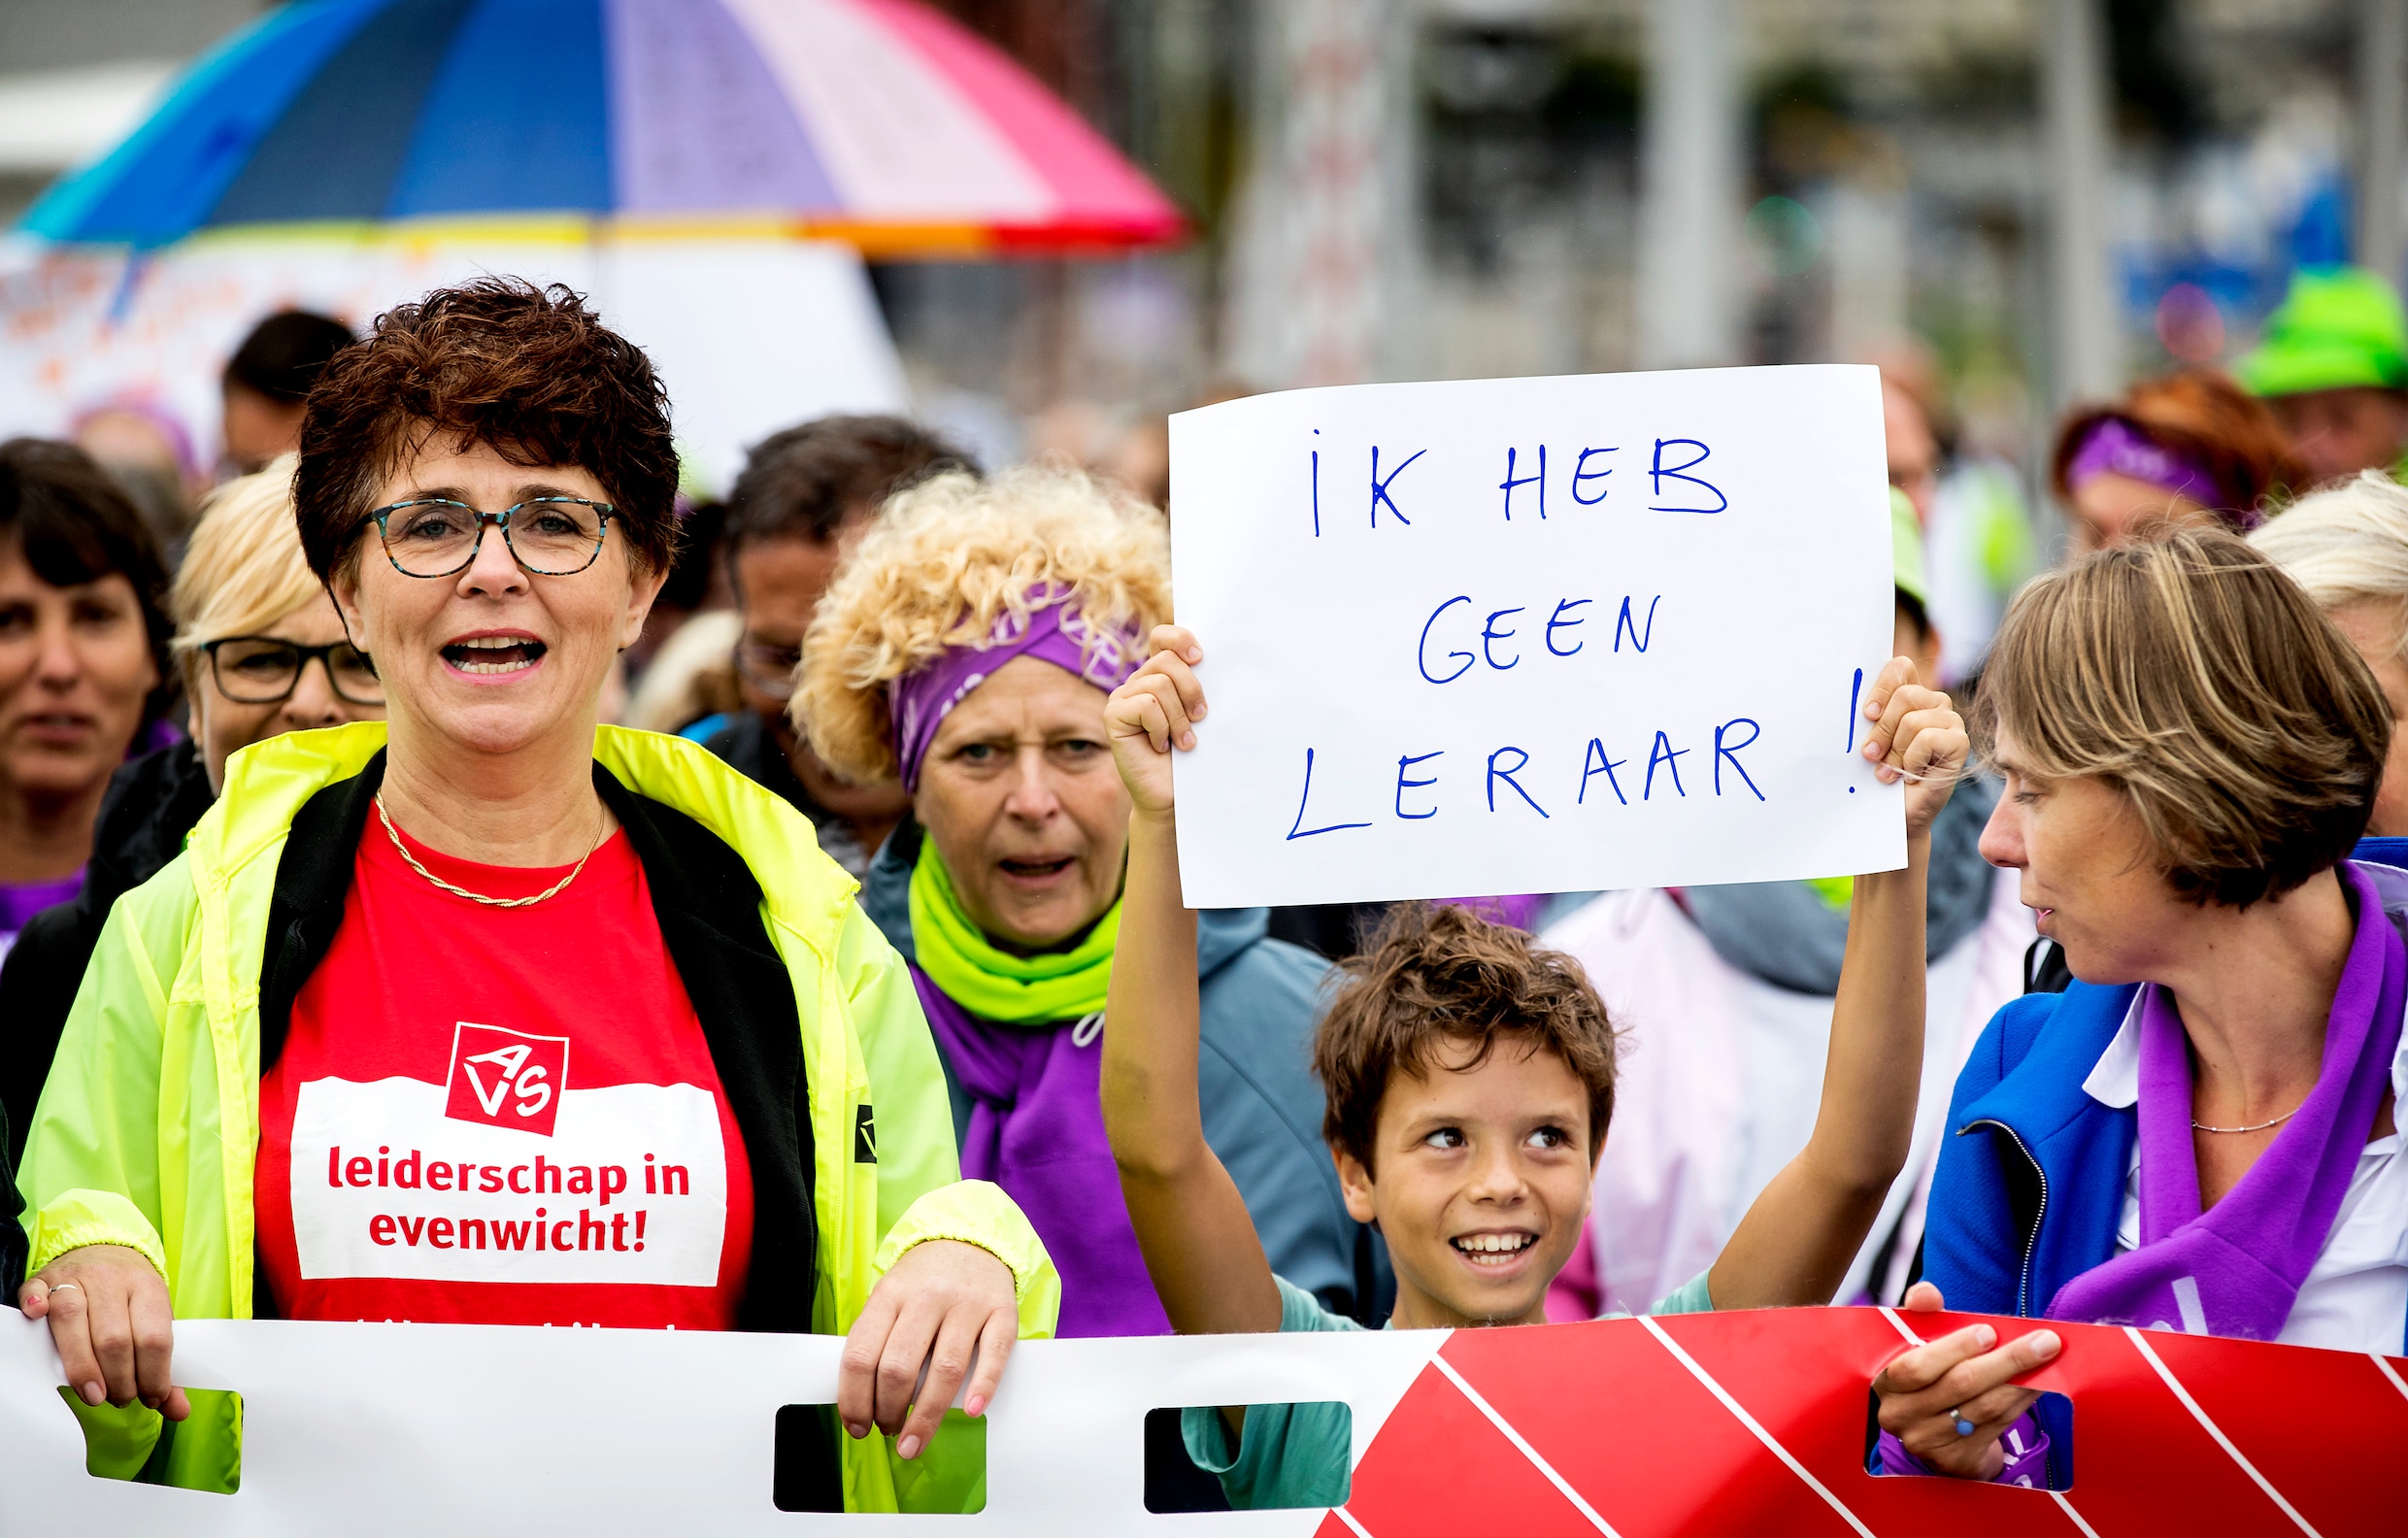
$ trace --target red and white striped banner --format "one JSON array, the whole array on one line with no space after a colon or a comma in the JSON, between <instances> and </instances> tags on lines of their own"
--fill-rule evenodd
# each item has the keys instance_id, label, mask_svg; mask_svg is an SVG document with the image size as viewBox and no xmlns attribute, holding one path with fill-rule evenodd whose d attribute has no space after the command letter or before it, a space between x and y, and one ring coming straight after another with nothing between
<instances>
[{"instance_id":1,"label":"red and white striped banner","mask_svg":"<svg viewBox=\"0 0 2408 1538\"><path fill-rule=\"evenodd\" d=\"M1421 1538L1486 1522L1519 1534L1607 1534L1626 1538L1934 1533L1951 1538L2041 1534L2397 1534L2408 1521L2408 1384L2401 1364L2377 1356L2124 1329L2050 1323L2067 1342L2059 1359L2025 1381L2073 1400L2076 1484L2063 1495L1936 1479L1871 1478L1864 1470L1869 1379L1915 1335L1936 1337L1975 1318L1830 1308L1719 1314L1562 1327L1454 1333L1382 1425L1356 1469L1349 1503L1320 1528L1320 1538ZM2040 1321L1992 1320L2005 1339L2042 1326Z\"/></svg>"}]
</instances>

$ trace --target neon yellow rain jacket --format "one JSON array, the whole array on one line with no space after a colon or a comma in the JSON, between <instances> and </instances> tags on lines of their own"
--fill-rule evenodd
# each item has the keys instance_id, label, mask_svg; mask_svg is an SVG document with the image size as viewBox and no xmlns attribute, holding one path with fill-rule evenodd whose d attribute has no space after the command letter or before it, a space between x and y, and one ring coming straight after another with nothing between
<instances>
[{"instance_id":1,"label":"neon yellow rain jacket","mask_svg":"<svg viewBox=\"0 0 2408 1538\"><path fill-rule=\"evenodd\" d=\"M195 827L182 855L115 905L85 975L31 1127L22 1175L32 1272L78 1246L113 1243L141 1251L166 1277L177 1318L253 1317L253 1161L259 1134L259 979L279 861L295 815L318 791L358 775L385 742L381 722L271 738L233 756L222 796ZM629 790L689 817L742 856L761 889L763 926L792 981L804 1040L818 1240L813 1332L848 1330L880 1276L911 1245L937 1237L988 1249L1014 1271L1022 1338L1050 1337L1059 1309L1059 1277L1026 1219L997 1186L961 1180L940 1061L904 965L853 900L856 885L818 849L807 819L694 744L667 736L602 726L594 757ZM982 1426L953 1412L926 1453L910 1464L892 1457L885 1437L842 1442L842 1479L848 1511L977 1511L983 1503ZM232 1488L239 1477L239 1410L214 1395L170 1440L165 1481L195 1488ZM161 1421L142 1406L87 1411L71 1399L87 1425L94 1472L129 1479L151 1456ZM874 1162L855 1158L862 1137L874 1136Z\"/></svg>"}]
</instances>

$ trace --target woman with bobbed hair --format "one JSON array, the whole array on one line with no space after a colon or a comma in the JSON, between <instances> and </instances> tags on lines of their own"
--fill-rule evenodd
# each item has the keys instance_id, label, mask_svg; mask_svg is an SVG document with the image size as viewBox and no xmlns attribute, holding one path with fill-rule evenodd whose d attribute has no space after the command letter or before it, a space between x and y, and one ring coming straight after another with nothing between
<instances>
[{"instance_id":1,"label":"woman with bobbed hair","mask_svg":"<svg viewBox=\"0 0 2408 1538\"><path fill-rule=\"evenodd\" d=\"M112 777L129 756L163 746L176 735L162 718L169 704L165 574L155 538L132 503L95 463L71 444L17 438L0 446L0 952L35 913L74 898L83 886L100 807Z\"/></svg>"},{"instance_id":2,"label":"woman with bobbed hair","mask_svg":"<svg viewBox=\"0 0 2408 1538\"><path fill-rule=\"evenodd\" d=\"M2395 729L2408 716L2408 490L2380 471L2367 471L2304 497L2250 536L2251 543L2300 585L2357 649L2383 691L2395 726L2382 783L2356 858L2408 867L2408 733Z\"/></svg>"},{"instance_id":3,"label":"woman with bobbed hair","mask_svg":"<svg viewBox=\"0 0 2408 1538\"><path fill-rule=\"evenodd\" d=\"M296 456L287 455L261 472L227 483L209 498L169 590L169 607L177 626L172 648L190 713L192 735L129 762L116 773L101 808L84 887L74 899L31 919L0 970L0 1020L8 1020L7 1053L0 1054L0 1096L17 1154L81 978L111 906L173 858L222 785L226 760L235 750L278 733L384 718L384 685L346 636L331 599L304 558L294 521L291 487Z\"/></svg>"},{"instance_id":4,"label":"woman with bobbed hair","mask_svg":"<svg viewBox=\"0 0 2408 1538\"><path fill-rule=\"evenodd\" d=\"M163 1454L168 1482L223 1490L238 1478L232 1406L198 1410L173 1381L171 1318L251 1317L847 1333L834 1426L780 1460L781 1502L814 1510L961 1510L979 1497L973 1438L934 1435L972 1357L965 1411L982 1413L1016 1336L1050 1329L1058 1284L1028 1223L993 1186L959 1181L936 1054L902 969L797 813L690 743L596 724L615 655L636 637L674 554L676 464L663 390L648 360L567 291L495 278L401 305L329 365L310 395L293 492L302 550L385 687L388 719L270 738L238 752L184 853L111 911L39 1101L22 1174L32 1250L21 1306L49 1322L80 1415L108 1423L118 1472L138 1470L159 1439L158 1414L184 1421Z\"/></svg>"},{"instance_id":5,"label":"woman with bobbed hair","mask_svg":"<svg viewBox=\"0 0 2408 1538\"><path fill-rule=\"evenodd\" d=\"M2268 517L2275 499L2305 485L2306 474L2270 409L2220 373L2187 370L2134 384L2118 402L2074 411L2059 429L2052 461L2052 486L2070 515L2076 554L2121 546L2184 527L2221 527L2244 533Z\"/></svg>"},{"instance_id":6,"label":"woman with bobbed hair","mask_svg":"<svg viewBox=\"0 0 2408 1538\"><path fill-rule=\"evenodd\" d=\"M965 1173L996 1180L1024 1209L1063 1271L1062 1335L1166 1334L1170 1325L1140 1254L1100 1115L1099 1038L1118 928L1131 806L1106 745L1104 703L1139 663L1139 639L1170 616L1167 524L1163 515L1074 471L1021 468L986 482L946 474L896 494L839 570L805 640L794 719L824 763L853 783L900 785L913 812L881 848L866 878L863 904L906 957L950 1073ZM1369 1311L1379 1255L1351 1218L1319 1133L1323 1102L1306 1065L1323 965L1307 952L1267 938L1265 910L1206 914L1200 939L1206 1137L1230 1170L1280 1270L1343 1313Z\"/></svg>"},{"instance_id":7,"label":"woman with bobbed hair","mask_svg":"<svg viewBox=\"0 0 2408 1538\"><path fill-rule=\"evenodd\" d=\"M2007 785L1982 844L1991 862L2021 872L2022 895L2079 981L2007 1004L1990 1022L1958 1078L1927 1212L1923 1276L1906 1305L2165 1329L2397 1354L2408 1330L2408 1170L2394 1118L2408 1076L2401 1027L2408 1005L2408 878L2348 858L2374 804L2392 735L2391 715L2363 660L2300 588L2238 537L2188 530L2038 578L2017 600L1990 654L1972 725ZM1978 1324L1903 1353L1875 1379L1887 1468L2066 1488L2069 1422L2016 1380L2062 1349L2056 1332L2036 1329L2002 1347Z\"/></svg>"}]
</instances>

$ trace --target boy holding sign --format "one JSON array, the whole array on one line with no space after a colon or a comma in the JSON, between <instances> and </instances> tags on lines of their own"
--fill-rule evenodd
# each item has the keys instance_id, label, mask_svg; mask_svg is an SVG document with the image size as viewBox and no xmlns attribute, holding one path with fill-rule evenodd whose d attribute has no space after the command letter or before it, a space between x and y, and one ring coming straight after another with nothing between
<instances>
[{"instance_id":1,"label":"boy holding sign","mask_svg":"<svg viewBox=\"0 0 2408 1538\"><path fill-rule=\"evenodd\" d=\"M1547 1287L1578 1243L1612 1106L1614 1033L1602 1004L1571 959L1533 947L1527 936L1449 909L1393 925L1334 998L1313 1049L1330 1102L1325 1126L1352 1215L1381 1227L1398 1279L1392 1328L1544 1323ZM1355 1329L1271 1272L1238 1193L1200 1134L1196 1091L1195 916L1183 905L1170 751L1192 748L1206 701L1194 670L1204 654L1189 631L1160 626L1148 663L1112 696L1105 716L1117 763L1134 800L1124 902L1104 1040L1102 1104L1129 1215L1164 1308L1181 1334ZM1883 783L1906 780L1907 866L1858 878L1819 1119L1808 1146L1767 1187L1711 1268L1656 1306L1657 1313L1828 1303L1909 1150L1923 1031L1923 926L1930 824L1966 761L1967 734L1948 696L1921 685L1913 661L1896 657L1868 691L1866 754ZM1344 1412L1319 1406L1254 1406L1187 1417L1187 1446L1242 1509L1336 1504L1346 1498L1350 1454Z\"/></svg>"}]
</instances>

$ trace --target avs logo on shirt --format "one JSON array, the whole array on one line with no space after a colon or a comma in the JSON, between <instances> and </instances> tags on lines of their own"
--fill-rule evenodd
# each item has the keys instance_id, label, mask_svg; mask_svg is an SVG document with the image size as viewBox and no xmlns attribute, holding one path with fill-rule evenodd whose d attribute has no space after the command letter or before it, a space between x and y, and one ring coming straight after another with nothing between
<instances>
[{"instance_id":1,"label":"avs logo on shirt","mask_svg":"<svg viewBox=\"0 0 2408 1538\"><path fill-rule=\"evenodd\" d=\"M495 1026L456 1021L445 1118L528 1131L551 1137L566 1084L569 1038L530 1035Z\"/></svg>"}]
</instances>

